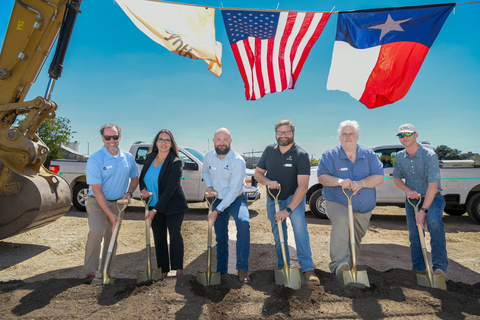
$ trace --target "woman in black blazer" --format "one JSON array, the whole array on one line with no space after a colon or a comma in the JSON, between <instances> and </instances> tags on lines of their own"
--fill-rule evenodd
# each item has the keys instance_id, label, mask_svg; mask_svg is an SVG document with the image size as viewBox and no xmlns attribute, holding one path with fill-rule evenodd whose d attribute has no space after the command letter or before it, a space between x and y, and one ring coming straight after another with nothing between
<instances>
[{"instance_id":1,"label":"woman in black blazer","mask_svg":"<svg viewBox=\"0 0 480 320\"><path fill-rule=\"evenodd\" d=\"M155 137L140 175L140 186L142 198L148 198L148 192L153 192L153 198L150 204L150 210L146 218L151 226L153 231L157 261L157 265L162 268L162 276L164 279L170 270L177 270L177 275L183 275L183 269L184 247L183 238L181 234L181 227L184 217L184 212L188 208L185 196L180 184L180 180L182 175L182 162L179 158L178 149L177 145L171 132L166 129L162 129ZM167 228L170 236L170 251L167 242Z\"/></svg>"}]
</instances>

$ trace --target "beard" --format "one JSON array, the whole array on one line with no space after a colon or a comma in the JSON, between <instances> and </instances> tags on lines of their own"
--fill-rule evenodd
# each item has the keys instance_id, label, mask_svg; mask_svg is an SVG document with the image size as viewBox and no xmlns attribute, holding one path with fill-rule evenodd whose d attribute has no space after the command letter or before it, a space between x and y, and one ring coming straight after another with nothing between
<instances>
[{"instance_id":1,"label":"beard","mask_svg":"<svg viewBox=\"0 0 480 320\"><path fill-rule=\"evenodd\" d=\"M279 146L286 146L292 144L294 141L293 137L285 137L283 138L287 140L280 140L284 137L279 137L278 139L277 137L277 142Z\"/></svg>"},{"instance_id":2,"label":"beard","mask_svg":"<svg viewBox=\"0 0 480 320\"><path fill-rule=\"evenodd\" d=\"M230 145L224 145L220 146L215 146L215 150L218 156L219 155L224 155L228 154L228 153L230 150Z\"/></svg>"}]
</instances>

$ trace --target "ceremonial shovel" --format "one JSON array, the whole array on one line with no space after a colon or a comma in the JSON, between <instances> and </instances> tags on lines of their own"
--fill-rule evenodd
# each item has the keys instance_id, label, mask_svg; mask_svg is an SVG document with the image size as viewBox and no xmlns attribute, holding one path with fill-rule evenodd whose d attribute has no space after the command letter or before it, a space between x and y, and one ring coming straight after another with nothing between
<instances>
[{"instance_id":1,"label":"ceremonial shovel","mask_svg":"<svg viewBox=\"0 0 480 320\"><path fill-rule=\"evenodd\" d=\"M104 263L103 274L102 278L94 278L91 283L91 285L98 284L113 284L116 278L109 278L108 274L108 270L113 250L117 237L120 226L119 222L115 223L115 227L111 237L106 258ZM118 216L121 220L122 215L128 204L128 200L122 199L117 201ZM121 208L119 207L124 206Z\"/></svg>"},{"instance_id":2,"label":"ceremonial shovel","mask_svg":"<svg viewBox=\"0 0 480 320\"><path fill-rule=\"evenodd\" d=\"M348 200L348 212L349 224L350 240L350 244L352 264L352 268L349 270L343 270L343 274L344 284L346 285L351 282L364 284L368 287L370 287L368 276L366 271L357 271L356 258L356 246L355 241L354 222L352 200L353 194L349 197L346 193L342 186L342 190Z\"/></svg>"},{"instance_id":3,"label":"ceremonial shovel","mask_svg":"<svg viewBox=\"0 0 480 320\"><path fill-rule=\"evenodd\" d=\"M417 223L417 227L422 249L423 256L427 274L426 275L422 274L417 274L417 284L421 286L431 287L440 289L445 290L447 289L445 279L443 274L433 274L430 268L427 250L426 243L424 237L423 229L421 225ZM419 195L418 203L415 207L407 196L407 201L414 207L415 213L415 218L418 213L418 209L421 201L421 195Z\"/></svg>"},{"instance_id":4,"label":"ceremonial shovel","mask_svg":"<svg viewBox=\"0 0 480 320\"><path fill-rule=\"evenodd\" d=\"M293 289L301 289L301 279L300 272L298 267L289 268L286 257L286 251L284 238L283 231L282 222L277 221L277 225L283 261L284 269L275 269L275 280L276 284L280 285L284 285L285 287L289 287ZM268 191L274 200L275 202L275 213L279 212L278 196L279 196L281 189L280 183L276 198L271 192L267 185Z\"/></svg>"},{"instance_id":5,"label":"ceremonial shovel","mask_svg":"<svg viewBox=\"0 0 480 320\"><path fill-rule=\"evenodd\" d=\"M153 270L151 264L151 256L150 233L150 226L148 220L145 220L146 234L146 242L147 264L147 271L137 271L137 283L155 279L162 279L162 269L160 268ZM149 192L149 195L147 203L142 197L141 200L145 206L145 217L147 217L149 211L148 206L153 199L152 192Z\"/></svg>"},{"instance_id":6,"label":"ceremonial shovel","mask_svg":"<svg viewBox=\"0 0 480 320\"><path fill-rule=\"evenodd\" d=\"M211 270L211 261L212 239L212 224L211 220L208 220L208 235L207 258L207 268L206 272L197 272L197 281L205 286L213 285L217 285L221 283L221 276L220 272L216 272L212 273ZM209 204L209 215L213 210L213 204L217 198L217 192L212 192L215 194L211 202L207 196L206 199ZM206 192L206 196L209 194Z\"/></svg>"}]
</instances>

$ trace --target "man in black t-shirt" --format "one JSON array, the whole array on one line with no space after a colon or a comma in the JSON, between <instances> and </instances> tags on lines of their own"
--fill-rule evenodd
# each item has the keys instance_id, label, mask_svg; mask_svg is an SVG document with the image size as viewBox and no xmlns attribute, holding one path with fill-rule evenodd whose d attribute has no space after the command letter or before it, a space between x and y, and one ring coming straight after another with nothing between
<instances>
[{"instance_id":1,"label":"man in black t-shirt","mask_svg":"<svg viewBox=\"0 0 480 320\"><path fill-rule=\"evenodd\" d=\"M310 283L320 285L319 278L315 275L310 245L309 234L304 216L306 203L305 195L308 187L310 172L310 163L308 153L294 142L294 124L289 120L281 120L275 126L277 144L268 145L262 155L257 165L254 176L257 181L271 189L278 189L281 185L281 191L278 198L280 211L276 212L274 201L267 191L267 212L271 225L274 237L279 269L283 269L283 262L277 226L277 220L282 222L286 251L286 260L290 267L290 260L288 246L287 226L285 219L289 216L293 228L297 251L297 255L300 266L305 276Z\"/></svg>"}]
</instances>

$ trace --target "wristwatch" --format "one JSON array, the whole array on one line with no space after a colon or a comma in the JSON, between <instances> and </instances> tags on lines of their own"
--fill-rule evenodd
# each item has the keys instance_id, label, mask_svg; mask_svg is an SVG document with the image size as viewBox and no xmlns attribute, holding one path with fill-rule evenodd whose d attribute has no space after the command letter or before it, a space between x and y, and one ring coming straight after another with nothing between
<instances>
[{"instance_id":1,"label":"wristwatch","mask_svg":"<svg viewBox=\"0 0 480 320\"><path fill-rule=\"evenodd\" d=\"M129 191L127 191L126 194L130 194L131 197L133 197L133 193Z\"/></svg>"},{"instance_id":2,"label":"wristwatch","mask_svg":"<svg viewBox=\"0 0 480 320\"><path fill-rule=\"evenodd\" d=\"M422 210L426 213L428 213L428 209L426 208L421 208L421 210Z\"/></svg>"},{"instance_id":3,"label":"wristwatch","mask_svg":"<svg viewBox=\"0 0 480 320\"><path fill-rule=\"evenodd\" d=\"M217 209L216 209L213 211L217 213L217 216L221 214L223 212Z\"/></svg>"},{"instance_id":4,"label":"wristwatch","mask_svg":"<svg viewBox=\"0 0 480 320\"><path fill-rule=\"evenodd\" d=\"M290 207L286 207L285 211L286 210L290 215L292 213L292 209Z\"/></svg>"},{"instance_id":5,"label":"wristwatch","mask_svg":"<svg viewBox=\"0 0 480 320\"><path fill-rule=\"evenodd\" d=\"M153 210L156 215L158 211L154 208L151 210Z\"/></svg>"}]
</instances>

